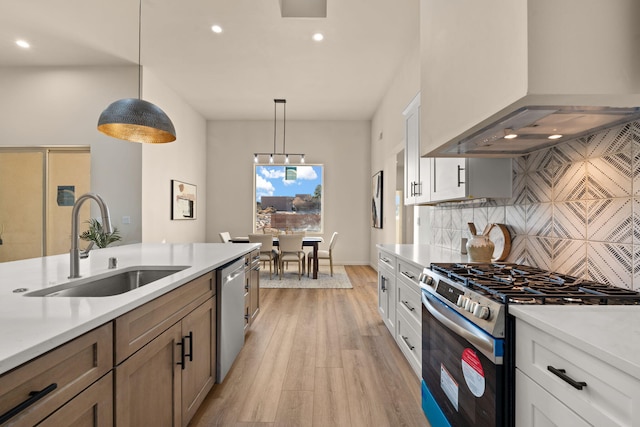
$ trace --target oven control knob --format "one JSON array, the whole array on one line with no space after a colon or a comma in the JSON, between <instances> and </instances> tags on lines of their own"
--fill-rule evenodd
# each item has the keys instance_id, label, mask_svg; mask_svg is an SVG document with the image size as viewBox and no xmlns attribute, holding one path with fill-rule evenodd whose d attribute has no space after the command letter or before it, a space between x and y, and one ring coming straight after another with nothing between
<instances>
[{"instance_id":1,"label":"oven control knob","mask_svg":"<svg viewBox=\"0 0 640 427\"><path fill-rule=\"evenodd\" d=\"M459 307L464 307L465 303L466 297L462 295L459 295L457 299L456 305Z\"/></svg>"},{"instance_id":2,"label":"oven control knob","mask_svg":"<svg viewBox=\"0 0 640 427\"><path fill-rule=\"evenodd\" d=\"M474 316L475 316L481 319L488 319L490 314L490 312L489 307L478 304L475 308L473 312Z\"/></svg>"},{"instance_id":3,"label":"oven control knob","mask_svg":"<svg viewBox=\"0 0 640 427\"><path fill-rule=\"evenodd\" d=\"M478 305L478 303L473 301L470 301L466 309L467 309L468 312L473 313L474 313L476 308Z\"/></svg>"}]
</instances>

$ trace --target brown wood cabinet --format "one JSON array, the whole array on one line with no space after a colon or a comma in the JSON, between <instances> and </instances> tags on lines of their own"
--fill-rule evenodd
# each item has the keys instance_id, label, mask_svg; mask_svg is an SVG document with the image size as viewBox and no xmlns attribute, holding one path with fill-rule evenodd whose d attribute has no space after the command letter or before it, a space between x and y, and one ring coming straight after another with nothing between
<instances>
[{"instance_id":1,"label":"brown wood cabinet","mask_svg":"<svg viewBox=\"0 0 640 427\"><path fill-rule=\"evenodd\" d=\"M110 427L114 425L113 408L113 375L111 371L109 373L96 382L47 418L37 426L44 427L57 427L61 426L72 427Z\"/></svg>"},{"instance_id":2,"label":"brown wood cabinet","mask_svg":"<svg viewBox=\"0 0 640 427\"><path fill-rule=\"evenodd\" d=\"M0 377L0 413L1 425L22 426L34 426L75 397L80 399L84 390L110 371L113 365L112 337L113 331L111 322L91 331L5 374ZM111 390L103 397L107 400L111 400ZM18 410L22 404L22 409Z\"/></svg>"},{"instance_id":3,"label":"brown wood cabinet","mask_svg":"<svg viewBox=\"0 0 640 427\"><path fill-rule=\"evenodd\" d=\"M0 376L0 425L15 426L61 426L119 426L186 426L216 382L216 272L210 272L91 331L11 371ZM254 315L258 306L256 294L255 299L247 298ZM248 281L247 294L259 288Z\"/></svg>"},{"instance_id":4,"label":"brown wood cabinet","mask_svg":"<svg viewBox=\"0 0 640 427\"><path fill-rule=\"evenodd\" d=\"M115 367L115 405L116 423L118 427L150 425L159 426L186 426L214 384L216 371L216 309L215 274L209 273L158 299L150 302L116 319L116 349L123 349L119 356L125 360ZM131 354L127 356L130 348L139 348ZM173 319L173 324L169 325L166 319Z\"/></svg>"}]
</instances>

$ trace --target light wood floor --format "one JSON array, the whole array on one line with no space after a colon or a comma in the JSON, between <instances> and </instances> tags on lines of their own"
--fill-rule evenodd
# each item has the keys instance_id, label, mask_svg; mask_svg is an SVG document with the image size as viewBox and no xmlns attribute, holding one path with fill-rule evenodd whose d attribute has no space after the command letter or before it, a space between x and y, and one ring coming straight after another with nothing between
<instances>
[{"instance_id":1,"label":"light wood floor","mask_svg":"<svg viewBox=\"0 0 640 427\"><path fill-rule=\"evenodd\" d=\"M377 276L375 270L367 266L345 266L354 289L261 289L261 312L246 337L245 345L223 383L215 386L190 424L195 427L210 426L367 426L428 426L421 409L419 381L385 327L377 310Z\"/></svg>"}]
</instances>

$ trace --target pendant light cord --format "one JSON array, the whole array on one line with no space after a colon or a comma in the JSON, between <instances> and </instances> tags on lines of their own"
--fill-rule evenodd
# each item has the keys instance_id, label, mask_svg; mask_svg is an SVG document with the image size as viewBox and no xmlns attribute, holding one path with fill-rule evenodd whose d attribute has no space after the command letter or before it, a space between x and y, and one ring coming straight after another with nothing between
<instances>
[{"instance_id":1,"label":"pendant light cord","mask_svg":"<svg viewBox=\"0 0 640 427\"><path fill-rule=\"evenodd\" d=\"M141 53L141 30L142 20L141 16L142 12L142 0L140 0L139 5L138 40L138 75L139 73L138 80L138 99L142 99L141 95L142 81L142 76Z\"/></svg>"}]
</instances>

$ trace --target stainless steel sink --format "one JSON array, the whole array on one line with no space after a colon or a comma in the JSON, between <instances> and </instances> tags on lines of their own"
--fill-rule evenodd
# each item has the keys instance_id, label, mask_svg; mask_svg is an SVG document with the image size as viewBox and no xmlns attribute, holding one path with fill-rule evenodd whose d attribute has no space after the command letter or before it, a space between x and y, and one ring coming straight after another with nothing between
<instances>
[{"instance_id":1,"label":"stainless steel sink","mask_svg":"<svg viewBox=\"0 0 640 427\"><path fill-rule=\"evenodd\" d=\"M125 293L151 283L188 268L188 266L136 266L118 270L110 274L106 274L73 281L32 292L26 293L25 296L36 297L100 297L111 296Z\"/></svg>"}]
</instances>

